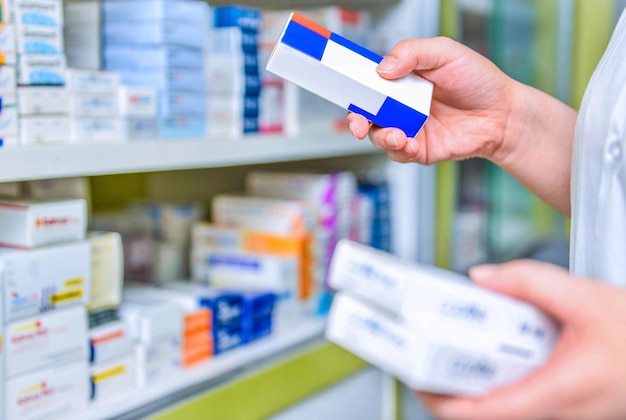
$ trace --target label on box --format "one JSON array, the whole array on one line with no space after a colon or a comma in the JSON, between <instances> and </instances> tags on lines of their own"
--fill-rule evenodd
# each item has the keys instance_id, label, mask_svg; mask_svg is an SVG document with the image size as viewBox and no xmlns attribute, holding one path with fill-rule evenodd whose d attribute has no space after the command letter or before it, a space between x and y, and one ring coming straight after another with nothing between
<instances>
[{"instance_id":1,"label":"label on box","mask_svg":"<svg viewBox=\"0 0 626 420\"><path fill-rule=\"evenodd\" d=\"M61 1L57 0L14 0L15 19L17 23L42 26L53 26L51 27L63 26L63 5Z\"/></svg>"},{"instance_id":2,"label":"label on box","mask_svg":"<svg viewBox=\"0 0 626 420\"><path fill-rule=\"evenodd\" d=\"M159 120L159 130L162 138L191 138L204 139L207 127L205 116L184 116L163 118Z\"/></svg>"},{"instance_id":3,"label":"label on box","mask_svg":"<svg viewBox=\"0 0 626 420\"><path fill-rule=\"evenodd\" d=\"M73 142L80 143L119 143L124 141L125 128L124 127L125 120L120 118L92 117L79 118L71 119L71 138Z\"/></svg>"},{"instance_id":4,"label":"label on box","mask_svg":"<svg viewBox=\"0 0 626 420\"><path fill-rule=\"evenodd\" d=\"M94 328L89 331L90 356L89 360L91 364L96 364L123 356L132 352L132 340L126 324L120 321L117 321Z\"/></svg>"},{"instance_id":5,"label":"label on box","mask_svg":"<svg viewBox=\"0 0 626 420\"><path fill-rule=\"evenodd\" d=\"M90 278L90 251L87 241L80 241L64 244L47 246L29 250L17 250L1 249L0 254L0 274L3 281L4 301L4 316L6 322L13 321L45 312L75 305L84 305L89 294Z\"/></svg>"},{"instance_id":6,"label":"label on box","mask_svg":"<svg viewBox=\"0 0 626 420\"><path fill-rule=\"evenodd\" d=\"M13 107L7 107L1 109L0 114L0 138L17 138L18 128L18 116L17 109Z\"/></svg>"},{"instance_id":7,"label":"label on box","mask_svg":"<svg viewBox=\"0 0 626 420\"><path fill-rule=\"evenodd\" d=\"M0 95L3 99L3 105L15 104L16 86L17 86L16 79L16 68L13 66L0 66ZM8 100L10 97L11 101Z\"/></svg>"},{"instance_id":8,"label":"label on box","mask_svg":"<svg viewBox=\"0 0 626 420\"><path fill-rule=\"evenodd\" d=\"M64 366L38 371L25 375L7 379L5 409L3 413L5 419L44 418L57 418L59 415L64 418L79 418L84 414L89 402L89 396L87 383L88 371L85 361Z\"/></svg>"},{"instance_id":9,"label":"label on box","mask_svg":"<svg viewBox=\"0 0 626 420\"><path fill-rule=\"evenodd\" d=\"M28 372L60 365L68 362L87 361L88 352L87 345L87 315L84 307L79 305L8 323L5 330L6 340L6 373L7 377L23 374Z\"/></svg>"},{"instance_id":10,"label":"label on box","mask_svg":"<svg viewBox=\"0 0 626 420\"><path fill-rule=\"evenodd\" d=\"M77 117L114 117L119 114L118 97L117 93L113 92L109 93L81 93L73 92L70 96L70 115Z\"/></svg>"},{"instance_id":11,"label":"label on box","mask_svg":"<svg viewBox=\"0 0 626 420\"><path fill-rule=\"evenodd\" d=\"M16 27L17 52L20 54L60 54L64 51L63 32L62 27L51 27L32 25L26 25L18 24Z\"/></svg>"},{"instance_id":12,"label":"label on box","mask_svg":"<svg viewBox=\"0 0 626 420\"><path fill-rule=\"evenodd\" d=\"M0 24L0 51L5 52L10 52L12 53L16 52L16 46L15 25L11 24ZM9 0L6 0L1 3L4 3Z\"/></svg>"},{"instance_id":13,"label":"label on box","mask_svg":"<svg viewBox=\"0 0 626 420\"><path fill-rule=\"evenodd\" d=\"M122 86L119 92L120 114L129 117L155 118L157 114L157 93L156 88L135 86Z\"/></svg>"},{"instance_id":14,"label":"label on box","mask_svg":"<svg viewBox=\"0 0 626 420\"><path fill-rule=\"evenodd\" d=\"M67 90L61 86L53 86L47 87L41 86L21 86L17 88L17 99L18 110L20 115L55 114L67 114L69 109L69 96Z\"/></svg>"},{"instance_id":15,"label":"label on box","mask_svg":"<svg viewBox=\"0 0 626 420\"><path fill-rule=\"evenodd\" d=\"M119 87L120 81L119 73L110 71L88 70L73 68L68 68L66 73L67 79L66 88L72 92L116 92Z\"/></svg>"},{"instance_id":16,"label":"label on box","mask_svg":"<svg viewBox=\"0 0 626 420\"><path fill-rule=\"evenodd\" d=\"M61 54L56 55L50 54L19 54L17 69L17 75L18 84L23 85L64 85L66 78L66 60L65 55Z\"/></svg>"},{"instance_id":17,"label":"label on box","mask_svg":"<svg viewBox=\"0 0 626 420\"><path fill-rule=\"evenodd\" d=\"M133 361L132 357L128 356L116 360L103 363L100 365L91 367L90 377L91 383L91 399L101 401L107 397L127 390L132 387L134 383L133 366Z\"/></svg>"}]
</instances>

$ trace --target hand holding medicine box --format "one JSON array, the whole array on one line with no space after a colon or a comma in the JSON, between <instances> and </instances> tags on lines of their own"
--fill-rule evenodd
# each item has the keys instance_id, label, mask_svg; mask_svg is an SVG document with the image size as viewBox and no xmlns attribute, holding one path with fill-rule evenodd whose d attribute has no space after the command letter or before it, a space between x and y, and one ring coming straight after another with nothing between
<instances>
[{"instance_id":1,"label":"hand holding medicine box","mask_svg":"<svg viewBox=\"0 0 626 420\"><path fill-rule=\"evenodd\" d=\"M267 70L346 109L362 115L375 124L384 127L395 127L402 130L410 137L415 137L429 116L433 87L432 83L415 75L392 81L381 78L376 71L377 65L382 61L382 57L342 37L296 13L292 13L267 63Z\"/></svg>"},{"instance_id":2,"label":"hand holding medicine box","mask_svg":"<svg viewBox=\"0 0 626 420\"><path fill-rule=\"evenodd\" d=\"M465 277L442 269L406 263L387 253L345 240L339 243L332 261L329 277L330 286L340 291L332 305L326 332L327 338L393 375L413 389L446 394L481 395L495 388L518 380L547 361L560 332L553 321L529 305L471 285Z\"/></svg>"}]
</instances>

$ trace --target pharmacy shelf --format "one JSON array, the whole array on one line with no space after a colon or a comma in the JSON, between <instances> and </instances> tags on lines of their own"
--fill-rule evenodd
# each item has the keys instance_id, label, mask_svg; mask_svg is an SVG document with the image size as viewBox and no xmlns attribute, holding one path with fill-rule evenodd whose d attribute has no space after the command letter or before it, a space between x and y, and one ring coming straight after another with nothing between
<instances>
[{"instance_id":1,"label":"pharmacy shelf","mask_svg":"<svg viewBox=\"0 0 626 420\"><path fill-rule=\"evenodd\" d=\"M236 141L198 140L169 140L133 142L110 144L40 146L0 149L0 182L20 181L42 179L111 174L219 167L337 157L378 152L368 141L359 141L349 135L321 134L295 138L264 136L252 136Z\"/></svg>"},{"instance_id":2,"label":"pharmacy shelf","mask_svg":"<svg viewBox=\"0 0 626 420\"><path fill-rule=\"evenodd\" d=\"M399 3L400 0L301 0L296 3L294 0L241 0L236 3L246 5L268 9L300 9L308 7L337 6L360 8L369 7L388 7ZM233 4L233 0L211 0L209 5L214 6L229 5Z\"/></svg>"},{"instance_id":3,"label":"pharmacy shelf","mask_svg":"<svg viewBox=\"0 0 626 420\"><path fill-rule=\"evenodd\" d=\"M283 358L307 345L322 342L325 321L321 319L307 319L289 331L275 334L243 347L225 353L187 370L180 372L166 381L131 390L111 397L102 403L95 403L89 407L88 413L80 419L89 420L142 418L166 407L184 400L235 378L243 373L259 367L277 357Z\"/></svg>"}]
</instances>

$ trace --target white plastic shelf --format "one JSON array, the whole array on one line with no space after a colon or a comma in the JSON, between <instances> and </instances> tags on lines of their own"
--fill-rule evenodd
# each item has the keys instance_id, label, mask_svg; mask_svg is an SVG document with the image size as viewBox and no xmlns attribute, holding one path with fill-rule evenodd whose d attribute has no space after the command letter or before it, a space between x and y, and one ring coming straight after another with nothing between
<instances>
[{"instance_id":1,"label":"white plastic shelf","mask_svg":"<svg viewBox=\"0 0 626 420\"><path fill-rule=\"evenodd\" d=\"M275 356L283 356L290 351L308 342L322 341L325 320L316 318L304 320L288 332L274 334L243 347L238 348L217 356L190 369L181 371L167 380L140 388L133 389L108 398L105 402L92 404L85 415L80 419L91 420L96 420L116 418L135 418L140 417L151 411L151 405L167 402L175 403L191 396L198 391L198 386L205 391L211 387L224 382L236 374L259 365L262 361ZM191 395L183 396L186 392ZM135 410L142 410L141 414Z\"/></svg>"},{"instance_id":2,"label":"white plastic shelf","mask_svg":"<svg viewBox=\"0 0 626 420\"><path fill-rule=\"evenodd\" d=\"M200 140L166 140L133 142L113 144L69 145L21 147L0 149L0 182L18 181L82 176L219 167L313 159L372 153L377 151L369 141L359 141L349 135L320 134L295 138L254 136L234 141Z\"/></svg>"}]
</instances>

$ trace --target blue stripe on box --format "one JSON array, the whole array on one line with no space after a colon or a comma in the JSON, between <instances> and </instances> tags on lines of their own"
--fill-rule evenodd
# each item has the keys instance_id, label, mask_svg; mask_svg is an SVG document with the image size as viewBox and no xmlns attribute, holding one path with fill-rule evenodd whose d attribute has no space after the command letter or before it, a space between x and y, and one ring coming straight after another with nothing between
<instances>
[{"instance_id":1,"label":"blue stripe on box","mask_svg":"<svg viewBox=\"0 0 626 420\"><path fill-rule=\"evenodd\" d=\"M402 129L408 137L414 137L419 131L427 119L427 116L388 96L376 115L370 113L352 104L348 108L348 110L362 115L375 124L386 128L390 127Z\"/></svg>"},{"instance_id":2,"label":"blue stripe on box","mask_svg":"<svg viewBox=\"0 0 626 420\"><path fill-rule=\"evenodd\" d=\"M291 47L320 61L325 50L328 39L321 35L293 21L290 21L281 40L281 42Z\"/></svg>"},{"instance_id":3,"label":"blue stripe on box","mask_svg":"<svg viewBox=\"0 0 626 420\"><path fill-rule=\"evenodd\" d=\"M343 46L371 60L379 64L382 61L383 57L355 43L339 35L332 33L330 39L338 44Z\"/></svg>"}]
</instances>

